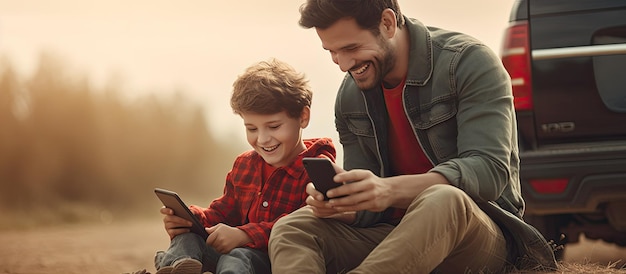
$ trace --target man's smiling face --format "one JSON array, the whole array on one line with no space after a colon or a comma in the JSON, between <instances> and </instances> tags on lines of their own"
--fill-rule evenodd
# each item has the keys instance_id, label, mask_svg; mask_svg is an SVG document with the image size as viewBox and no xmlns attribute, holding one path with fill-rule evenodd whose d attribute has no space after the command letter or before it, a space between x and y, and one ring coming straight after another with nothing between
<instances>
[{"instance_id":1,"label":"man's smiling face","mask_svg":"<svg viewBox=\"0 0 626 274\"><path fill-rule=\"evenodd\" d=\"M342 71L350 73L359 87L363 90L370 89L381 84L386 74L390 72L394 66L395 61L393 50L387 40L381 35L376 36L369 30L360 28L354 18L347 18L339 20L329 27L325 29L316 29L317 33L321 40L323 48L330 52L333 62L339 65Z\"/></svg>"}]
</instances>

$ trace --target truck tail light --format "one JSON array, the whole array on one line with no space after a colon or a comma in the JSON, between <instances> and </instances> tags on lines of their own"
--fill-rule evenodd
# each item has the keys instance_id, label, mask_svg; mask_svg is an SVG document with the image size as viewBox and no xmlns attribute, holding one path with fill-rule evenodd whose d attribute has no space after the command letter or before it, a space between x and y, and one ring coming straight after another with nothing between
<instances>
[{"instance_id":1,"label":"truck tail light","mask_svg":"<svg viewBox=\"0 0 626 274\"><path fill-rule=\"evenodd\" d=\"M509 26L506 30L502 46L501 55L502 61L511 78L515 109L518 110L530 110L533 108L530 63L530 50L528 32L528 21L520 21Z\"/></svg>"},{"instance_id":2,"label":"truck tail light","mask_svg":"<svg viewBox=\"0 0 626 274\"><path fill-rule=\"evenodd\" d=\"M531 179L529 182L531 186L536 193L545 194L559 194L564 192L569 182L569 178L558 178L554 179Z\"/></svg>"}]
</instances>

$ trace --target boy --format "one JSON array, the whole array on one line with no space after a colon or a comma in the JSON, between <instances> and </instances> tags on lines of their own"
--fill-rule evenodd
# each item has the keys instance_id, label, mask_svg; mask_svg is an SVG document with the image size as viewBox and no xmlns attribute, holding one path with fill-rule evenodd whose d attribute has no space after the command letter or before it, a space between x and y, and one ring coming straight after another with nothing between
<instances>
[{"instance_id":1,"label":"boy","mask_svg":"<svg viewBox=\"0 0 626 274\"><path fill-rule=\"evenodd\" d=\"M201 237L188 231L191 223L174 215L170 208L162 208L164 226L172 241L167 252L159 251L155 257L156 274L169 273L200 273L207 270L216 273L270 273L272 268L266 251L271 228L279 218L305 205L306 194L305 187L310 180L304 169L302 162L302 157L326 157L335 160L335 150L330 138L302 139L302 130L309 124L312 93L305 78L286 63L273 59L252 65L234 82L231 106L235 114L241 115L246 129L247 140L253 149L238 156L227 176L223 195L215 200L206 209L193 205L189 207L205 226L209 236L205 242Z\"/></svg>"}]
</instances>

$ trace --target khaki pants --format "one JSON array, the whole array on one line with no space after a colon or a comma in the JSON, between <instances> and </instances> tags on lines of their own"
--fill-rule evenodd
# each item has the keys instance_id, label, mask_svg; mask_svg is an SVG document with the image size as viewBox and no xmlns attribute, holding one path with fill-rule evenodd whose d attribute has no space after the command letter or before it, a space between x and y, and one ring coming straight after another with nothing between
<instances>
[{"instance_id":1,"label":"khaki pants","mask_svg":"<svg viewBox=\"0 0 626 274\"><path fill-rule=\"evenodd\" d=\"M500 272L506 265L506 244L503 234L495 223L460 189L447 185L437 185L427 189L412 202L401 222L396 226L381 224L365 228L353 227L331 219L321 219L313 216L309 207L302 208L280 219L273 227L269 243L270 256L273 273L428 273L432 272L451 273L487 273Z\"/></svg>"}]
</instances>

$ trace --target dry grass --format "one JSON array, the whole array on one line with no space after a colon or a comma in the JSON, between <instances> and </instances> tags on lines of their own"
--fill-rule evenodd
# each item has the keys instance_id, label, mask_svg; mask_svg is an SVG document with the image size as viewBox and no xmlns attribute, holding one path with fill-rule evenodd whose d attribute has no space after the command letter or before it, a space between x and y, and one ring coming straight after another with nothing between
<instances>
[{"instance_id":1,"label":"dry grass","mask_svg":"<svg viewBox=\"0 0 626 274\"><path fill-rule=\"evenodd\" d=\"M622 268L617 268L617 265L621 262L619 261L605 265L601 265L594 263L559 263L559 269L555 273L606 273L622 273L620 274L626 273L626 269Z\"/></svg>"},{"instance_id":2,"label":"dry grass","mask_svg":"<svg viewBox=\"0 0 626 274\"><path fill-rule=\"evenodd\" d=\"M522 271L515 271L509 273L511 274L516 274L539 273L550 273L571 274L582 273L586 274L591 273L595 273L622 274L626 273L626 269L617 267L619 260L618 262L610 263L607 265L601 265L597 263L593 263L589 262L585 263L569 262L562 262L558 263L558 267L557 271L549 272Z\"/></svg>"}]
</instances>

